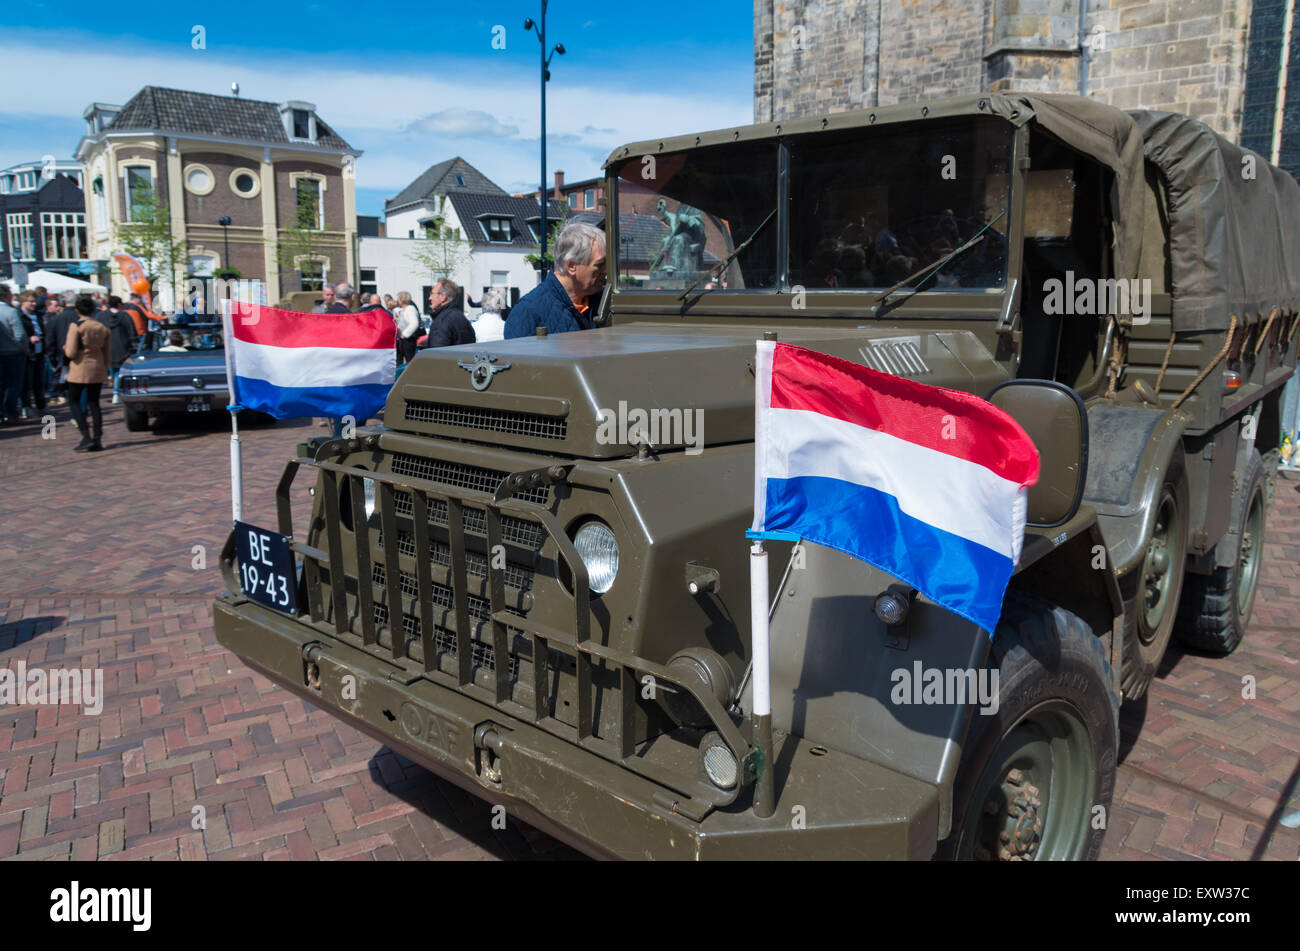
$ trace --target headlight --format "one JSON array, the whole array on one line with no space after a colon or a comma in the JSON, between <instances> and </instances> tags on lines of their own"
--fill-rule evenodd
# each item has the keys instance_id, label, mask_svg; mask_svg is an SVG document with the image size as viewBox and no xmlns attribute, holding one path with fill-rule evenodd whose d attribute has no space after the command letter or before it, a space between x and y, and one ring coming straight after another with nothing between
<instances>
[{"instance_id":1,"label":"headlight","mask_svg":"<svg viewBox=\"0 0 1300 951\"><path fill-rule=\"evenodd\" d=\"M720 789L727 790L734 788L739 777L739 766L735 757L717 732L710 732L703 740L699 748L700 765L709 780Z\"/></svg>"},{"instance_id":2,"label":"headlight","mask_svg":"<svg viewBox=\"0 0 1300 951\"><path fill-rule=\"evenodd\" d=\"M373 515L376 505L376 488L374 480L367 478L363 478L363 493L365 517L368 519Z\"/></svg>"},{"instance_id":3,"label":"headlight","mask_svg":"<svg viewBox=\"0 0 1300 951\"><path fill-rule=\"evenodd\" d=\"M592 592L599 595L608 591L614 582L619 564L619 550L612 530L604 523L590 520L579 529L574 538L574 546L588 572L588 583Z\"/></svg>"}]
</instances>

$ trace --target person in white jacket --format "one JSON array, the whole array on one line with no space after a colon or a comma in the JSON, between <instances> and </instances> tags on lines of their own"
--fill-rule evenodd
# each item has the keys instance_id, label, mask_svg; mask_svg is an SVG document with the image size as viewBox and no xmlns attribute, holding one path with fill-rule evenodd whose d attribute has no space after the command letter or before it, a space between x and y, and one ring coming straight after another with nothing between
<instances>
[{"instance_id":1,"label":"person in white jacket","mask_svg":"<svg viewBox=\"0 0 1300 951\"><path fill-rule=\"evenodd\" d=\"M395 317L397 325L399 358L402 363L409 362L415 354L420 327L419 311L412 302L409 292L403 290L396 295L398 304Z\"/></svg>"},{"instance_id":2,"label":"person in white jacket","mask_svg":"<svg viewBox=\"0 0 1300 951\"><path fill-rule=\"evenodd\" d=\"M501 316L505 300L503 291L494 287L485 291L481 304L482 309L480 314L473 323L474 330L477 342L503 340L505 323Z\"/></svg>"}]
</instances>

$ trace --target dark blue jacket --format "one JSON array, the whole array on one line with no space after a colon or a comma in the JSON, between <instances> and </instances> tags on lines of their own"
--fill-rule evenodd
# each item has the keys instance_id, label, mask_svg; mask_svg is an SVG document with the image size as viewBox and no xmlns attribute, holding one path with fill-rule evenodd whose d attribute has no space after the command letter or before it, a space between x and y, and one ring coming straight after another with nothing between
<instances>
[{"instance_id":1,"label":"dark blue jacket","mask_svg":"<svg viewBox=\"0 0 1300 951\"><path fill-rule=\"evenodd\" d=\"M534 336L537 328L545 326L550 334L589 329L594 326L590 317L580 314L574 306L568 294L552 271L544 281L523 297L511 309L505 325L505 338Z\"/></svg>"}]
</instances>

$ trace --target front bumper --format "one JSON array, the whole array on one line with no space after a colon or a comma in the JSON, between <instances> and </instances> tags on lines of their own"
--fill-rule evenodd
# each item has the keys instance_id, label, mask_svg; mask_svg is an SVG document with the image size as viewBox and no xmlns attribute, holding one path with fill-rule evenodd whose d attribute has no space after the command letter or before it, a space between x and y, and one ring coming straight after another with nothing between
<instances>
[{"instance_id":1,"label":"front bumper","mask_svg":"<svg viewBox=\"0 0 1300 951\"><path fill-rule=\"evenodd\" d=\"M411 679L397 665L322 633L319 628L227 593L215 601L214 624L218 641L279 685L348 722L395 751L491 803L504 805L509 814L595 857L637 859L923 859L933 856L939 806L935 787L858 758L813 746L797 736L777 734L775 747L776 813L760 820L748 806L748 794L695 820L676 812L674 794L668 788L488 704L424 678Z\"/></svg>"}]
</instances>

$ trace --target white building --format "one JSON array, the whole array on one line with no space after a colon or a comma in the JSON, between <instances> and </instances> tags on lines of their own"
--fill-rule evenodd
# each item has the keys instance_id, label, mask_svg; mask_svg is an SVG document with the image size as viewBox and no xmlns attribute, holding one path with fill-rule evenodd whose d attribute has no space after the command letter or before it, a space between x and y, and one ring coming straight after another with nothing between
<instances>
[{"instance_id":1,"label":"white building","mask_svg":"<svg viewBox=\"0 0 1300 951\"><path fill-rule=\"evenodd\" d=\"M359 241L360 269L374 273L374 283L381 294L408 290L421 308L427 310L427 295L434 282L442 275L412 260L412 254L433 234L446 234L466 242L465 251L447 276L465 289L467 297L477 300L488 286L506 287L508 304L537 285L538 273L526 257L539 251L540 207L535 197L512 197L459 157L432 166L396 197L386 202L386 237L362 237ZM561 202L551 201L547 214L553 221L561 212Z\"/></svg>"}]
</instances>

